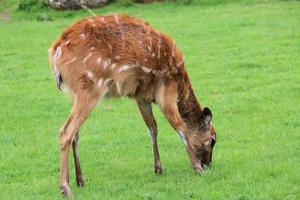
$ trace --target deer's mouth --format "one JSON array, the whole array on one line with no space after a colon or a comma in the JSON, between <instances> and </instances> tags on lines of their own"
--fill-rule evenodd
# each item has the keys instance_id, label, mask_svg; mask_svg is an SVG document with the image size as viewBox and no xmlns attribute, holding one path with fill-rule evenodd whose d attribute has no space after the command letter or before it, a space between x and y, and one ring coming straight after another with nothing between
<instances>
[{"instance_id":1,"label":"deer's mouth","mask_svg":"<svg viewBox=\"0 0 300 200\"><path fill-rule=\"evenodd\" d=\"M201 166L204 167L209 167L211 164L212 158L211 160L212 156L212 152L205 152L202 150L198 151L197 152L197 157L199 161L200 164L201 162Z\"/></svg>"}]
</instances>

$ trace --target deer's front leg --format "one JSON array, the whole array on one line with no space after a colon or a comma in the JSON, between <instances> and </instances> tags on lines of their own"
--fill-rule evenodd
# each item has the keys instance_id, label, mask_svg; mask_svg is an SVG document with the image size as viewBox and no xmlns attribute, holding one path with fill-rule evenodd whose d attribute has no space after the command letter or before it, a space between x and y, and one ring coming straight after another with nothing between
<instances>
[{"instance_id":1,"label":"deer's front leg","mask_svg":"<svg viewBox=\"0 0 300 200\"><path fill-rule=\"evenodd\" d=\"M176 130L183 142L187 152L190 160L193 167L196 172L203 172L203 169L201 165L196 157L196 155L191 146L190 139L190 135L183 120L180 115L177 104L178 93L177 92L177 84L174 80L169 82L165 83L161 86L156 95L156 100L171 126Z\"/></svg>"},{"instance_id":2,"label":"deer's front leg","mask_svg":"<svg viewBox=\"0 0 300 200\"><path fill-rule=\"evenodd\" d=\"M160 160L158 147L157 142L157 127L155 119L153 115L151 103L146 101L142 99L137 99L137 103L142 116L148 128L149 133L152 141L153 146L154 160L154 170L156 174L162 174L163 171L162 168Z\"/></svg>"},{"instance_id":3,"label":"deer's front leg","mask_svg":"<svg viewBox=\"0 0 300 200\"><path fill-rule=\"evenodd\" d=\"M162 108L162 110L172 127L176 130L180 137L185 147L192 165L195 171L200 173L203 172L203 169L200 163L199 163L191 146L189 134L187 129L186 128L184 123L180 116L178 111L171 106L167 106L167 107Z\"/></svg>"}]
</instances>

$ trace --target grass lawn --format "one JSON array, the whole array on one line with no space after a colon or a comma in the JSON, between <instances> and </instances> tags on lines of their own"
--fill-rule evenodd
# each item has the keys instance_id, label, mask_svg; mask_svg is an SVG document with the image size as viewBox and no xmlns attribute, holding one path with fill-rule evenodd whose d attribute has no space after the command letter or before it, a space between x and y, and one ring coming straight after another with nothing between
<instances>
[{"instance_id":1,"label":"grass lawn","mask_svg":"<svg viewBox=\"0 0 300 200\"><path fill-rule=\"evenodd\" d=\"M82 127L79 152L86 183L84 188L76 188L72 157L70 155L70 183L75 199L247 199L300 199L300 5L300 1L250 1L219 3L213 3L196 3L186 6L181 3L156 3L145 6L139 5L124 7L114 4L102 9L93 10L98 14L117 12L127 13L149 21L154 27L171 35L175 40L185 56L187 70L198 98L203 106L210 107L214 115L213 119L218 135L218 141L215 148L212 168L203 176L198 176L192 171L187 155L179 138L156 107L154 111L158 122L159 138L159 146L164 173L161 177L153 173L152 146L144 123L134 102L126 98L102 101ZM49 68L47 51L50 45L67 25L89 14L85 11L68 12L43 11L54 19L49 22L39 22L35 20L37 11L26 13L15 10L9 0L4 0L0 11L7 10L4 5L12 10L9 21L0 23L0 199L60 199L59 186L59 142L58 131L70 112L70 104L68 98L57 90Z\"/></svg>"}]
</instances>

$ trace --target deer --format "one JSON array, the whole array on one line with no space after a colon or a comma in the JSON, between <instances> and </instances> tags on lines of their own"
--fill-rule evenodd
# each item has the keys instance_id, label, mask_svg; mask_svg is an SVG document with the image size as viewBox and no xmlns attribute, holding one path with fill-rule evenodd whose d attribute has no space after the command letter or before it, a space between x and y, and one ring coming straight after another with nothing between
<instances>
[{"instance_id":1,"label":"deer","mask_svg":"<svg viewBox=\"0 0 300 200\"><path fill-rule=\"evenodd\" d=\"M58 89L67 93L70 97L72 105L71 113L59 131L60 147L60 191L67 198L73 196L69 184L69 171L68 158L71 145L73 151L76 182L79 187L85 184L79 160L78 151L79 130L97 104L104 98L115 98L125 96L136 101L138 108L147 127L152 140L154 159L154 172L159 175L163 172L158 149L157 138L158 133L156 122L152 110L152 104L157 104L169 123L181 138L192 166L195 171L202 174L206 166L210 166L212 159L212 153L216 140L216 131L211 121L212 113L208 107L202 108L196 98L186 71L183 55L171 37L151 27L149 23L131 16L115 13L111 14L87 17L66 28L49 49L49 61Z\"/></svg>"}]
</instances>

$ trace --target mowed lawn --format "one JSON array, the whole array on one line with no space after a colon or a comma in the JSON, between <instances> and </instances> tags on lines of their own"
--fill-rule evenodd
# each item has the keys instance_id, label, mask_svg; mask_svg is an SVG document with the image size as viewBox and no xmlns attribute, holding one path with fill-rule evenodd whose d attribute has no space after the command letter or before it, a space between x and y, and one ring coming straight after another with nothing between
<instances>
[{"instance_id":1,"label":"mowed lawn","mask_svg":"<svg viewBox=\"0 0 300 200\"><path fill-rule=\"evenodd\" d=\"M93 112L81 129L79 152L86 183L85 187L77 188L75 180L72 156L70 156L70 183L75 199L245 199L300 199L300 6L300 1L256 1L256 3L229 3L208 5L197 3L185 6L181 3L172 4L158 3L145 6L137 5L126 7L111 5L104 9L93 10L98 14L117 12L127 13L149 21L154 27L171 35L185 56L186 67L197 96L202 106L209 106L213 112L213 121L217 130L218 138L213 157L213 166L202 176L195 174L191 168L185 149L176 133L172 129L155 105L155 110L159 132L159 146L164 173L161 177L153 173L152 147L146 128L135 103L127 98L107 100L102 101ZM66 26L85 16L89 16L89 12L81 12L65 15L61 12L52 12L54 21L48 22L39 22L33 19L27 19L25 13L13 12L11 21L0 23L0 194L0 199L60 199L59 186L59 142L58 131L70 112L70 101L64 94L57 91L48 63L47 49Z\"/></svg>"}]
</instances>

